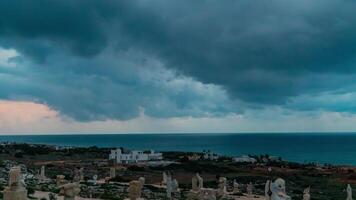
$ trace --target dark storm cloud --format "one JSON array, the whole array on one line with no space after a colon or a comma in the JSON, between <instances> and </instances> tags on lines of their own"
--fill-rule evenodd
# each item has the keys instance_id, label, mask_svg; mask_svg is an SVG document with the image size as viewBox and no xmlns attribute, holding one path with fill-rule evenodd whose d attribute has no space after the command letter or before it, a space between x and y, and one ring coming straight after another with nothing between
<instances>
[{"instance_id":1,"label":"dark storm cloud","mask_svg":"<svg viewBox=\"0 0 356 200\"><path fill-rule=\"evenodd\" d=\"M110 19L117 13L116 5L111 1L88 1L84 2L68 1L47 1L43 0L35 1L16 1L6 0L0 2L0 34L10 40L19 40L17 46L19 49L30 55L39 56L44 53L40 49L45 47L46 42L58 46L62 46L70 48L74 53L85 56L90 56L96 54L105 47L108 41L106 37L107 33L102 25L109 23ZM36 45L31 45L31 42L40 44ZM25 43L25 45L20 44Z\"/></svg>"},{"instance_id":2,"label":"dark storm cloud","mask_svg":"<svg viewBox=\"0 0 356 200\"><path fill-rule=\"evenodd\" d=\"M129 119L137 116L141 108L151 116L160 117L183 116L187 115L196 116L242 111L236 103L242 101L256 106L289 104L292 98L323 93L334 90L342 91L346 93L353 91L353 81L343 82L343 78L355 74L356 30L355 1L346 0L286 1L282 0L260 1L249 0L225 1L200 0L196 1L166 1L162 0L146 1L22 1L0 1L0 46L7 48L14 48L26 58L34 59L25 67L6 71L19 79L2 79L3 85L8 85L11 81L11 89L4 89L1 93L2 98L28 98L42 101L70 116L82 120L88 120L112 118ZM157 71L151 71L147 60L156 60L166 68L175 72L171 80L177 79L185 84L161 80L167 78ZM145 82L138 74L147 69L150 76L155 76L166 84L161 85L154 81ZM287 106L294 109L305 109L301 104ZM225 95L224 90L228 92L229 99L215 95ZM198 81L209 85L197 86ZM327 110L333 106L324 106ZM174 89L180 92L174 93Z\"/></svg>"},{"instance_id":3,"label":"dark storm cloud","mask_svg":"<svg viewBox=\"0 0 356 200\"><path fill-rule=\"evenodd\" d=\"M17 63L17 67L0 67L0 99L27 100L43 103L58 111L64 116L68 116L80 121L115 119L126 120L137 117L142 112L149 116L156 117L167 117L190 116L196 117L207 116L215 116L240 112L236 104L227 98L225 92L215 85L205 85L186 77L177 77L174 73L163 68L156 61L144 60L138 61L137 56L129 53L121 54L113 54L107 52L94 58L69 57L59 54L49 56L45 65L26 61ZM143 64L145 68L136 67Z\"/></svg>"},{"instance_id":4,"label":"dark storm cloud","mask_svg":"<svg viewBox=\"0 0 356 200\"><path fill-rule=\"evenodd\" d=\"M199 1L195 4L180 3L162 8L155 9L156 12L167 9L174 9L170 11L162 12L162 18L166 20L163 40L154 41L150 40L146 41L148 46L168 62L167 66L177 68L183 72L195 77L204 82L219 84L225 86L232 96L248 101L263 103L283 103L289 97L308 92L310 86L304 82L310 82L314 80L305 80L304 77L311 74L330 73L354 73L355 67L356 40L354 36L356 32L356 18L353 12L356 7L356 3L349 1L246 1L228 1L224 3L213 1Z\"/></svg>"}]
</instances>

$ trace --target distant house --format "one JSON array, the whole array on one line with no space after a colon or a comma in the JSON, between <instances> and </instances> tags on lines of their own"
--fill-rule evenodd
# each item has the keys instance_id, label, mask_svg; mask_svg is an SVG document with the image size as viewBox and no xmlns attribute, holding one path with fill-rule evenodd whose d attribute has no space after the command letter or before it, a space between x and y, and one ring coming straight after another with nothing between
<instances>
[{"instance_id":1,"label":"distant house","mask_svg":"<svg viewBox=\"0 0 356 200\"><path fill-rule=\"evenodd\" d=\"M196 161L201 159L201 155L197 154L193 154L193 155L188 156L188 160L191 161Z\"/></svg>"},{"instance_id":2,"label":"distant house","mask_svg":"<svg viewBox=\"0 0 356 200\"><path fill-rule=\"evenodd\" d=\"M258 161L254 158L249 157L249 156L244 155L240 157L234 157L233 160L235 162L241 162L254 163Z\"/></svg>"},{"instance_id":3,"label":"distant house","mask_svg":"<svg viewBox=\"0 0 356 200\"><path fill-rule=\"evenodd\" d=\"M217 160L219 159L219 155L216 154L210 151L203 151L204 154L203 157L204 160Z\"/></svg>"},{"instance_id":4,"label":"distant house","mask_svg":"<svg viewBox=\"0 0 356 200\"><path fill-rule=\"evenodd\" d=\"M269 160L272 161L278 161L276 162L281 161L281 157L275 156L269 156Z\"/></svg>"},{"instance_id":5,"label":"distant house","mask_svg":"<svg viewBox=\"0 0 356 200\"><path fill-rule=\"evenodd\" d=\"M55 150L59 151L62 150L66 150L73 149L73 147L69 146L54 146Z\"/></svg>"},{"instance_id":6,"label":"distant house","mask_svg":"<svg viewBox=\"0 0 356 200\"><path fill-rule=\"evenodd\" d=\"M162 153L156 153L152 150L146 153L142 151L136 151L136 150L124 152L123 153L122 149L117 149L115 150L111 150L111 152L109 155L109 160L113 160L115 161L113 162L126 164L131 163L135 163L148 161L157 160L162 160L163 158Z\"/></svg>"}]
</instances>

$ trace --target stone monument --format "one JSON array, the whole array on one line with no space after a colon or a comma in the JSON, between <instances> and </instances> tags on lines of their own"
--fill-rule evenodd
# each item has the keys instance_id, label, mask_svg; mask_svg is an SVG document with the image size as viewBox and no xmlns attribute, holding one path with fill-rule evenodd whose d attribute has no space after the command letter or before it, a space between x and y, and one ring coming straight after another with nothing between
<instances>
[{"instance_id":1,"label":"stone monument","mask_svg":"<svg viewBox=\"0 0 356 200\"><path fill-rule=\"evenodd\" d=\"M80 182L84 181L84 168L80 168L79 171L79 175L80 179L79 180Z\"/></svg>"},{"instance_id":2,"label":"stone monument","mask_svg":"<svg viewBox=\"0 0 356 200\"><path fill-rule=\"evenodd\" d=\"M116 176L116 168L114 167L110 167L110 178L115 178Z\"/></svg>"},{"instance_id":3,"label":"stone monument","mask_svg":"<svg viewBox=\"0 0 356 200\"><path fill-rule=\"evenodd\" d=\"M233 184L233 192L234 194L239 193L240 193L239 186L239 185L236 180L237 179L234 179Z\"/></svg>"},{"instance_id":4,"label":"stone monument","mask_svg":"<svg viewBox=\"0 0 356 200\"><path fill-rule=\"evenodd\" d=\"M310 200L311 196L310 195L310 187L308 187L304 189L303 194L303 200Z\"/></svg>"},{"instance_id":5,"label":"stone monument","mask_svg":"<svg viewBox=\"0 0 356 200\"><path fill-rule=\"evenodd\" d=\"M141 198L142 189L145 182L145 179L142 177L140 177L139 180L131 181L129 184L128 192L129 194L129 200L143 200L143 198Z\"/></svg>"},{"instance_id":6,"label":"stone monument","mask_svg":"<svg viewBox=\"0 0 356 200\"><path fill-rule=\"evenodd\" d=\"M80 186L78 182L74 182L76 183L68 183L60 186L60 194L64 196L64 200L74 200L76 195L78 195L79 194L81 190L80 191Z\"/></svg>"},{"instance_id":7,"label":"stone monument","mask_svg":"<svg viewBox=\"0 0 356 200\"><path fill-rule=\"evenodd\" d=\"M94 175L93 178L93 184L96 185L97 184L97 180L98 176L96 175Z\"/></svg>"},{"instance_id":8,"label":"stone monument","mask_svg":"<svg viewBox=\"0 0 356 200\"><path fill-rule=\"evenodd\" d=\"M164 181L166 185L166 194L167 198L171 199L172 197L173 186L173 182L171 174L167 174L169 175L166 175L166 177L163 176L165 180ZM162 174L165 175L165 174L166 173Z\"/></svg>"},{"instance_id":9,"label":"stone monument","mask_svg":"<svg viewBox=\"0 0 356 200\"><path fill-rule=\"evenodd\" d=\"M21 179L21 168L17 166L11 168L9 174L9 184L7 188L6 186L3 192L3 199L6 200L27 200L27 191L23 182Z\"/></svg>"},{"instance_id":10,"label":"stone monument","mask_svg":"<svg viewBox=\"0 0 356 200\"><path fill-rule=\"evenodd\" d=\"M177 180L178 179L174 179L172 184L173 186L172 185L172 190L175 194L175 192L179 192L179 184Z\"/></svg>"},{"instance_id":11,"label":"stone monument","mask_svg":"<svg viewBox=\"0 0 356 200\"><path fill-rule=\"evenodd\" d=\"M250 182L251 183L247 184L246 191L247 191L247 195L251 197L252 195L253 197L253 184Z\"/></svg>"},{"instance_id":12,"label":"stone monument","mask_svg":"<svg viewBox=\"0 0 356 200\"><path fill-rule=\"evenodd\" d=\"M218 181L218 185L217 196L221 198L222 197L226 196L228 194L227 189L227 179L224 177L220 177Z\"/></svg>"},{"instance_id":13,"label":"stone monument","mask_svg":"<svg viewBox=\"0 0 356 200\"><path fill-rule=\"evenodd\" d=\"M42 166L40 170L39 179L40 180L46 180L45 171L45 166Z\"/></svg>"},{"instance_id":14,"label":"stone monument","mask_svg":"<svg viewBox=\"0 0 356 200\"><path fill-rule=\"evenodd\" d=\"M203 187L203 178L198 174L200 173L196 173L196 174L192 179L192 190L195 191L200 191Z\"/></svg>"},{"instance_id":15,"label":"stone monument","mask_svg":"<svg viewBox=\"0 0 356 200\"><path fill-rule=\"evenodd\" d=\"M162 185L166 185L167 181L167 173L165 172L163 172L162 177Z\"/></svg>"},{"instance_id":16,"label":"stone monument","mask_svg":"<svg viewBox=\"0 0 356 200\"><path fill-rule=\"evenodd\" d=\"M200 173L196 173L194 177L193 175L192 182L192 188L189 192L187 196L189 200L194 199L199 199L199 196L204 196L206 195L202 195L200 192L203 188L203 178L198 174ZM206 193L211 193L209 192L208 192Z\"/></svg>"},{"instance_id":17,"label":"stone monument","mask_svg":"<svg viewBox=\"0 0 356 200\"><path fill-rule=\"evenodd\" d=\"M216 197L216 190L209 188L203 188L199 191L198 198L196 199L201 200L214 200L218 199Z\"/></svg>"},{"instance_id":18,"label":"stone monument","mask_svg":"<svg viewBox=\"0 0 356 200\"><path fill-rule=\"evenodd\" d=\"M349 183L347 186L346 192L347 190L347 200L352 200L352 189Z\"/></svg>"},{"instance_id":19,"label":"stone monument","mask_svg":"<svg viewBox=\"0 0 356 200\"><path fill-rule=\"evenodd\" d=\"M173 179L171 173L168 173L167 175L166 173L165 182L167 195L166 195L168 199L171 199L172 197L172 193L176 193L179 192L179 188L178 181L175 179Z\"/></svg>"},{"instance_id":20,"label":"stone monument","mask_svg":"<svg viewBox=\"0 0 356 200\"><path fill-rule=\"evenodd\" d=\"M272 183L271 184L271 190L272 194L271 196L271 200L291 200L291 197L286 194L286 192L285 181L283 179L279 178Z\"/></svg>"},{"instance_id":21,"label":"stone monument","mask_svg":"<svg viewBox=\"0 0 356 200\"><path fill-rule=\"evenodd\" d=\"M60 186L65 184L65 176L63 175L57 175L56 178L56 182L57 186Z\"/></svg>"}]
</instances>

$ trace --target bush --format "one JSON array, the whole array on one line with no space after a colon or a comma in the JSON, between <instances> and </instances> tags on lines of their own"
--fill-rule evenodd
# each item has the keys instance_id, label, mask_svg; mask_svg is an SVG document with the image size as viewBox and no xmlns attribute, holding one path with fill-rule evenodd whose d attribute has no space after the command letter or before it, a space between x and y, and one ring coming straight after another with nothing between
<instances>
[{"instance_id":1,"label":"bush","mask_svg":"<svg viewBox=\"0 0 356 200\"><path fill-rule=\"evenodd\" d=\"M145 168L143 167L138 166L134 165L130 166L127 168L127 169L131 171L145 171Z\"/></svg>"},{"instance_id":2,"label":"bush","mask_svg":"<svg viewBox=\"0 0 356 200\"><path fill-rule=\"evenodd\" d=\"M31 187L29 187L27 188L28 192L28 196L29 196L35 193L35 189Z\"/></svg>"},{"instance_id":3,"label":"bush","mask_svg":"<svg viewBox=\"0 0 356 200\"><path fill-rule=\"evenodd\" d=\"M21 152L16 152L14 156L17 158L23 158L23 153Z\"/></svg>"}]
</instances>

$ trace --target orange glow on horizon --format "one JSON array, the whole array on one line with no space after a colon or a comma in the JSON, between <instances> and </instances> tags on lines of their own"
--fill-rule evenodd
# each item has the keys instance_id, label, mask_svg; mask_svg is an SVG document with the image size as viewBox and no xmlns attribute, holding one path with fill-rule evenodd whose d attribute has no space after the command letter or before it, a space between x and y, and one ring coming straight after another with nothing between
<instances>
[{"instance_id":1,"label":"orange glow on horizon","mask_svg":"<svg viewBox=\"0 0 356 200\"><path fill-rule=\"evenodd\" d=\"M29 123L35 122L44 119L50 118L54 118L58 116L58 112L55 111L48 107L47 105L28 101L19 101L1 100L0 103L0 124L7 126L7 125L11 125Z\"/></svg>"}]
</instances>

